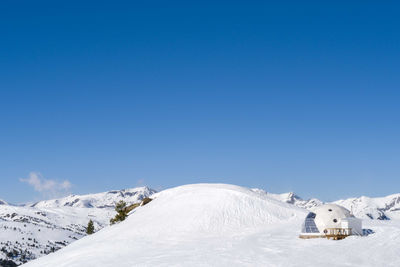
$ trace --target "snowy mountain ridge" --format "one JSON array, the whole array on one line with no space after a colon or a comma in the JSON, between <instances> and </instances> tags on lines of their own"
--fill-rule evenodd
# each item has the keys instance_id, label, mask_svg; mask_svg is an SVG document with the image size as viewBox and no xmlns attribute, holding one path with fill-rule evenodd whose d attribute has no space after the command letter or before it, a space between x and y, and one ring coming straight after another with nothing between
<instances>
[{"instance_id":1,"label":"snowy mountain ridge","mask_svg":"<svg viewBox=\"0 0 400 267\"><path fill-rule=\"evenodd\" d=\"M364 196L357 198L350 198L348 199L335 201L336 204L341 205L345 207L353 212L355 216L363 218L375 219L382 220L386 220L395 219L400 220L400 194L394 194L384 197L372 198Z\"/></svg>"},{"instance_id":2,"label":"snowy mountain ridge","mask_svg":"<svg viewBox=\"0 0 400 267\"><path fill-rule=\"evenodd\" d=\"M342 206L353 212L353 214L357 217L365 219L372 219L383 220L400 219L400 192L399 194L395 194L384 197L379 197L375 198L363 196L356 198L352 198L331 202ZM286 203L292 204L298 207L308 209L308 210L326 203L314 198L304 200L293 192L280 194L275 194L263 191L271 197ZM252 189L256 191L261 189Z\"/></svg>"},{"instance_id":3,"label":"snowy mountain ridge","mask_svg":"<svg viewBox=\"0 0 400 267\"><path fill-rule=\"evenodd\" d=\"M105 192L93 194L81 195L71 195L63 198L50 200L41 201L33 204L29 204L30 207L43 208L75 207L84 208L114 208L116 203L120 200L124 200L128 205L138 202L145 197L156 193L156 191L147 187L137 187L137 188L118 190L113 190Z\"/></svg>"},{"instance_id":4,"label":"snowy mountain ridge","mask_svg":"<svg viewBox=\"0 0 400 267\"><path fill-rule=\"evenodd\" d=\"M294 193L292 192L280 194L266 193L267 195L273 198L281 201L287 203L292 204L298 207L306 209L310 209L317 206L324 204L325 203L315 198L309 199L310 200L305 200L300 197Z\"/></svg>"}]
</instances>

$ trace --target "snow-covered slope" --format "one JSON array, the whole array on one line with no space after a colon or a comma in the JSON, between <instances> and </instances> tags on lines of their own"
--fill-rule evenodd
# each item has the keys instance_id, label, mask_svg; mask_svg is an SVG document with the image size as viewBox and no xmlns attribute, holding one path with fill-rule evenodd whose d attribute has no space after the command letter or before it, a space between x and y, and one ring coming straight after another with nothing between
<instances>
[{"instance_id":1,"label":"snow-covered slope","mask_svg":"<svg viewBox=\"0 0 400 267\"><path fill-rule=\"evenodd\" d=\"M0 206L0 207L0 226L1 230L0 241L0 246L2 249L0 252L0 259L6 259L11 260L18 264L47 254L67 245L72 242L85 236L85 227L91 218L94 222L96 230L104 227L115 212L110 209L94 209L72 208L40 209L25 207L20 207L5 205Z\"/></svg>"},{"instance_id":2,"label":"snow-covered slope","mask_svg":"<svg viewBox=\"0 0 400 267\"><path fill-rule=\"evenodd\" d=\"M400 247L400 223L394 220L388 221L368 220L365 226L374 230L375 234L365 237L353 236L339 242L325 239L305 240L298 238L299 229L307 211L277 200L265 194L237 186L208 184L182 186L164 191L155 195L155 200L137 209L122 223L103 229L93 235L85 237L61 250L28 263L26 267L42 267L121 266L286 266L400 266L400 258L398 254Z\"/></svg>"},{"instance_id":3,"label":"snow-covered slope","mask_svg":"<svg viewBox=\"0 0 400 267\"><path fill-rule=\"evenodd\" d=\"M11 260L18 264L37 258L64 247L72 242L85 236L85 228L89 219L93 219L96 230L103 228L115 214L113 208L116 202L123 200L130 204L139 202L143 198L151 195L157 199L133 212L126 222L103 230L112 231L117 239L127 243L135 253L139 253L138 262L147 267L147 262L153 262L157 265L166 265L162 259L167 258L165 262L174 265L185 265L204 262L201 258L212 253L209 244L217 247L219 252L235 260L222 259L217 255L211 255L204 265L214 265L211 260L217 260L223 263L218 265L234 265L236 261L249 266L259 262L248 258L242 251L246 251L257 258L261 257L257 253L269 255L276 262L263 259L258 260L265 265L278 266L282 265L273 251L285 251L286 247L278 247L283 242L287 242L291 247L299 231L306 210L324 203L316 199L305 200L293 193L275 194L259 189L249 189L228 185L189 185L171 189L155 194L155 191L145 187L85 195L74 195L59 199L43 201L33 204L14 206L0 199L0 267L2 259ZM398 232L400 227L400 194L379 198L364 197L341 200L334 202L353 211L356 216L365 218L364 225L373 229L381 237L399 238ZM127 225L121 231L132 239L141 240L143 247L137 242L124 241L124 237L119 235L117 230L122 225ZM198 261L190 262L188 249L201 250ZM182 257L187 264L171 260L167 255ZM381 253L390 253L394 249L399 249L398 245L390 243L392 247ZM189 246L184 248L180 246L181 241ZM172 248L165 248L164 244L171 244ZM161 250L157 255L153 249ZM145 258L139 255L147 255L151 258ZM391 221L378 221L384 219L391 219ZM159 257L158 261L150 257ZM247 260L243 261L237 255Z\"/></svg>"},{"instance_id":4,"label":"snow-covered slope","mask_svg":"<svg viewBox=\"0 0 400 267\"><path fill-rule=\"evenodd\" d=\"M155 191L145 187L131 189L125 190L78 196L71 196L57 200L43 201L33 205L15 206L6 204L0 205L0 260L5 259L10 260L18 264L47 254L65 246L72 242L85 236L85 228L90 218L94 223L95 229L98 230L109 224L109 220L115 215L114 204L120 200L123 200L129 204L138 202L145 197L149 197Z\"/></svg>"}]
</instances>

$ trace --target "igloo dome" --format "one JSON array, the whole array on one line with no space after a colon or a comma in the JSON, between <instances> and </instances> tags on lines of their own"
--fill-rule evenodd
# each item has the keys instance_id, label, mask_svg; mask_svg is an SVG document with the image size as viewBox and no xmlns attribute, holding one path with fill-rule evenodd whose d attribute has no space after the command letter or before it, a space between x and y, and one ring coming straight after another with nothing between
<instances>
[{"instance_id":1,"label":"igloo dome","mask_svg":"<svg viewBox=\"0 0 400 267\"><path fill-rule=\"evenodd\" d=\"M302 238L324 237L337 239L341 239L347 236L352 235L361 235L362 231L361 220L353 216L350 211L343 207L335 204L327 204L315 208L308 214L303 224L302 232L300 236Z\"/></svg>"}]
</instances>

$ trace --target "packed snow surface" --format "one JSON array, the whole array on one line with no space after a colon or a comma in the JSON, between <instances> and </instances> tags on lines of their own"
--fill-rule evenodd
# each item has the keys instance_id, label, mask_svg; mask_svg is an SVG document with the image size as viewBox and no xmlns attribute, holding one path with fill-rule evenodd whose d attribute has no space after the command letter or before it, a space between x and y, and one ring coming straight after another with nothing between
<instances>
[{"instance_id":1,"label":"packed snow surface","mask_svg":"<svg viewBox=\"0 0 400 267\"><path fill-rule=\"evenodd\" d=\"M376 232L366 237L353 236L341 241L335 241L323 239L305 240L298 238L299 231L307 211L290 204L284 203L268 196L268 194L236 186L217 184L199 184L177 187L155 194L152 202L133 211L125 221L111 227L107 227L92 235L85 237L54 253L30 262L23 266L34 267L129 266L306 266L400 266L400 221L386 221L368 220L364 226Z\"/></svg>"}]
</instances>

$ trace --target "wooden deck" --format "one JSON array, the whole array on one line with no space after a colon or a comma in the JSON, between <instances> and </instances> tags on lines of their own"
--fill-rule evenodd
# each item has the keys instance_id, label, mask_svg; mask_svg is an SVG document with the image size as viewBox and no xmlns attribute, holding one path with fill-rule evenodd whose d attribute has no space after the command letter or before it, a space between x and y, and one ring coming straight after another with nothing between
<instances>
[{"instance_id":1,"label":"wooden deck","mask_svg":"<svg viewBox=\"0 0 400 267\"><path fill-rule=\"evenodd\" d=\"M302 234L298 237L304 239L320 238L324 238L336 240L340 240L352 235L352 232L350 228L326 228L323 233L315 235L316 234L312 234L306 235L308 234Z\"/></svg>"},{"instance_id":2,"label":"wooden deck","mask_svg":"<svg viewBox=\"0 0 400 267\"><path fill-rule=\"evenodd\" d=\"M324 230L324 235L325 233L326 238L336 240L340 240L345 238L351 235L352 233L350 228L328 228Z\"/></svg>"}]
</instances>

